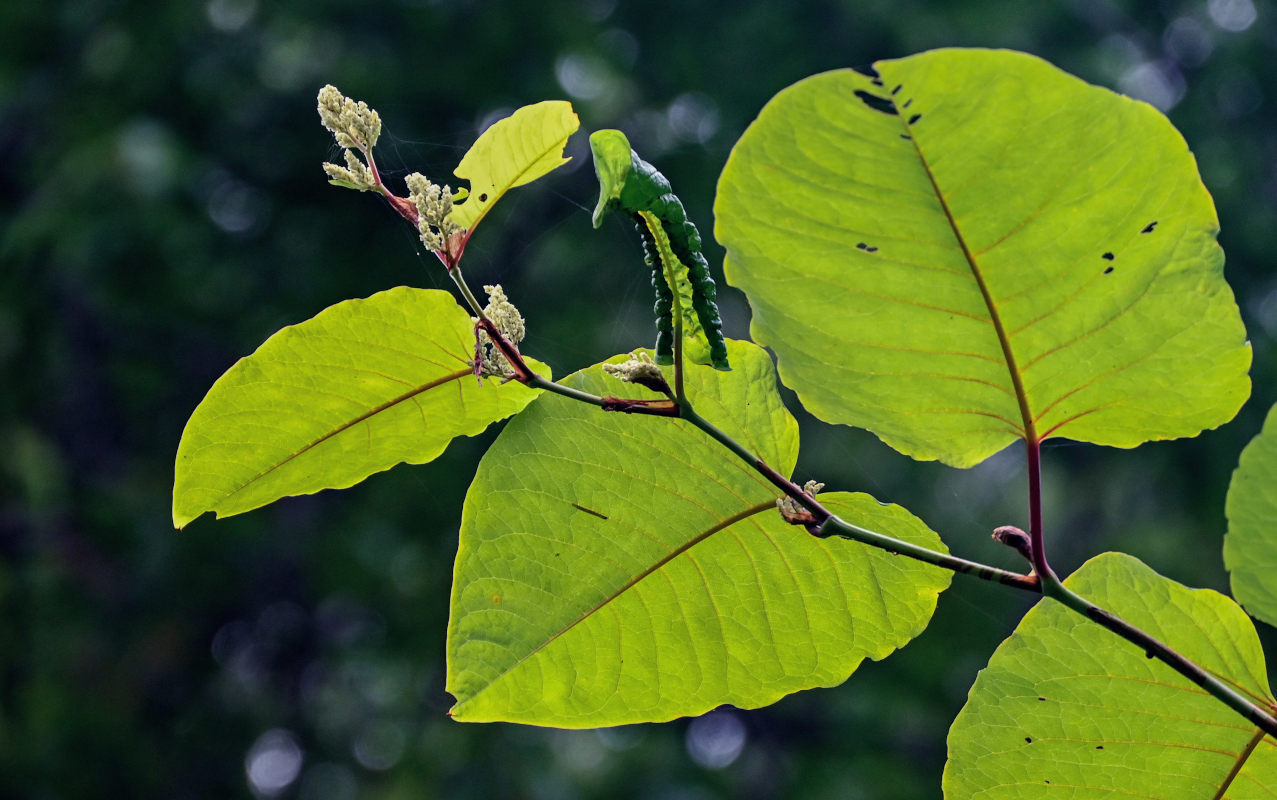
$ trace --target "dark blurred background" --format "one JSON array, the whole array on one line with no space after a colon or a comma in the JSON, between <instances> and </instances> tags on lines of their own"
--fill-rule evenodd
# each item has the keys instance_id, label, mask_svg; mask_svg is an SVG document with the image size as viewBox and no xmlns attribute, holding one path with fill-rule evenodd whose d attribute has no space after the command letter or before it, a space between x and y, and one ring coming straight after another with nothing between
<instances>
[{"instance_id":1,"label":"dark blurred background","mask_svg":"<svg viewBox=\"0 0 1277 800\"><path fill-rule=\"evenodd\" d=\"M796 694L762 711L721 710L699 720L594 732L451 723L443 680L447 602L463 492L491 435L457 441L431 466L395 468L347 491L289 500L240 517L171 530L172 458L186 419L215 378L274 331L337 302L403 284L444 287L439 267L383 202L326 185L319 163L337 153L315 114L315 91L327 81L380 109L386 128L377 155L393 186L409 170L444 179L485 124L521 105L553 97L573 100L586 130L618 126L671 180L704 234L721 280L710 210L717 176L735 139L770 96L806 74L951 44L1029 50L1088 80L1147 100L1166 111L1191 144L1220 212L1228 271L1255 347L1255 397L1233 424L1193 440L1120 451L1057 442L1046 449L1047 516L1057 570L1067 572L1101 549L1124 549L1185 584L1227 588L1220 552L1224 492L1239 452L1276 396L1277 281L1269 267L1277 183L1277 5L1265 0L1073 0L1069 2L877 0L746 2L208 0L4 0L0 27L0 798L539 798L939 798L945 733L977 671L1026 608L1026 598L959 576L925 635L883 664L866 664L844 687ZM584 135L575 137L570 166L505 198L466 251L472 284L501 282L529 319L528 350L563 374L652 340L649 289L634 233L616 219L596 233L589 222L596 190ZM903 504L928 521L958 553L1019 569L987 532L1024 519L1022 456L1014 447L969 472L910 462L862 431L820 426L793 405L806 437L798 475ZM721 290L729 335L746 336L749 310L738 291Z\"/></svg>"}]
</instances>

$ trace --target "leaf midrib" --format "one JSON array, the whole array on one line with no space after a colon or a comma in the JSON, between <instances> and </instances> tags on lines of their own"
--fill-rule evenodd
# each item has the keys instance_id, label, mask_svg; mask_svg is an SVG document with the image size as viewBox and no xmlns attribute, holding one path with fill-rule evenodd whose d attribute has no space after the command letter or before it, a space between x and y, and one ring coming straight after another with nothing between
<instances>
[{"instance_id":1,"label":"leaf midrib","mask_svg":"<svg viewBox=\"0 0 1277 800\"><path fill-rule=\"evenodd\" d=\"M468 241L474 230L491 209L506 193L519 184L518 180L557 148L565 147L567 139L571 137L571 131L559 139L552 142L532 160L516 173L512 178L499 188L494 185L494 196L485 208L481 209L477 217L472 221L465 234L465 241ZM473 189L473 179L465 178L469 180Z\"/></svg>"},{"instance_id":2,"label":"leaf midrib","mask_svg":"<svg viewBox=\"0 0 1277 800\"><path fill-rule=\"evenodd\" d=\"M776 509L776 500L768 500L745 509L704 530L646 569L641 571L611 594L584 611L578 617L550 636L487 682L482 688L463 700L459 699L452 710L452 714L493 686L530 659L610 604L639 583L696 545L713 535L757 514Z\"/></svg>"},{"instance_id":3,"label":"leaf midrib","mask_svg":"<svg viewBox=\"0 0 1277 800\"><path fill-rule=\"evenodd\" d=\"M1011 345L1010 339L976 259L969 247L922 150L912 127L898 107L898 113L936 198L954 237L959 245L982 296L1002 352L1010 377L1022 420L1022 437L1031 444L1039 441L1033 416L1029 407L1027 395Z\"/></svg>"},{"instance_id":4,"label":"leaf midrib","mask_svg":"<svg viewBox=\"0 0 1277 800\"><path fill-rule=\"evenodd\" d=\"M474 374L473 369L469 368L453 372L410 390L375 407L340 425L303 446L289 455L264 469L240 485L226 493L214 503L208 504L215 509L235 495L264 478L276 470L313 449L324 442L340 434L354 426L432 389Z\"/></svg>"}]
</instances>

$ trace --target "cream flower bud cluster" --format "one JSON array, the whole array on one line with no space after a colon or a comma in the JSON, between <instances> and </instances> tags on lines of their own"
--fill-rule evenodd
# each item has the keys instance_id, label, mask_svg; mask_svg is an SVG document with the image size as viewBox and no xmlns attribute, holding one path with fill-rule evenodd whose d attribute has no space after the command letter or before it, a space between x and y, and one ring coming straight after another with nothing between
<instances>
[{"instance_id":1,"label":"cream flower bud cluster","mask_svg":"<svg viewBox=\"0 0 1277 800\"><path fill-rule=\"evenodd\" d=\"M381 130L381 121L378 113L361 101L357 102L344 96L333 85L327 85L319 91L317 108L323 124L333 134L338 145L344 148L345 167L327 162L322 166L332 180L365 191L376 189L376 181L367 162L369 152L379 137ZM355 148L364 154L363 162L354 154Z\"/></svg>"},{"instance_id":2,"label":"cream flower bud cluster","mask_svg":"<svg viewBox=\"0 0 1277 800\"><path fill-rule=\"evenodd\" d=\"M517 345L526 335L525 321L514 305L510 303L500 285L483 287L488 295L489 301L483 313L511 343ZM496 376L509 377L513 375L514 371L484 330L480 329L477 335L481 370L484 374Z\"/></svg>"},{"instance_id":3,"label":"cream flower bud cluster","mask_svg":"<svg viewBox=\"0 0 1277 800\"><path fill-rule=\"evenodd\" d=\"M640 351L624 362L616 364L603 364L602 369L608 374L626 382L642 383L654 381L664 382L664 377L660 369L646 352Z\"/></svg>"},{"instance_id":4,"label":"cream flower bud cluster","mask_svg":"<svg viewBox=\"0 0 1277 800\"><path fill-rule=\"evenodd\" d=\"M411 173L404 178L409 191L409 199L416 207L418 214L418 229L423 244L431 251L445 250L449 237L464 230L448 218L453 206L453 196L450 187L436 185L419 173Z\"/></svg>"},{"instance_id":5,"label":"cream flower bud cluster","mask_svg":"<svg viewBox=\"0 0 1277 800\"><path fill-rule=\"evenodd\" d=\"M783 514L788 513L794 515L802 514L805 510L796 500L787 496L777 499L777 505ZM809 480L804 484L803 489L804 494L814 498L825 487L824 483L818 482L813 480Z\"/></svg>"},{"instance_id":6,"label":"cream flower bud cluster","mask_svg":"<svg viewBox=\"0 0 1277 800\"><path fill-rule=\"evenodd\" d=\"M381 131L381 121L377 112L361 101L355 101L346 97L332 85L325 85L318 94L318 109L323 125L333 133L339 146L363 150L371 149L376 143Z\"/></svg>"}]
</instances>

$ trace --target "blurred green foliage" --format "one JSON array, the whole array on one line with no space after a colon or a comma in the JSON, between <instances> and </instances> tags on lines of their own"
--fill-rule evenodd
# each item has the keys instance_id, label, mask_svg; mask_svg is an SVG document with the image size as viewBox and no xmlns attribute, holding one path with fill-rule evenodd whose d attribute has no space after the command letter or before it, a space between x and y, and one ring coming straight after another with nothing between
<instances>
[{"instance_id":1,"label":"blurred green foliage","mask_svg":"<svg viewBox=\"0 0 1277 800\"><path fill-rule=\"evenodd\" d=\"M328 81L378 108L386 126L377 154L393 183L413 169L443 179L486 122L520 105L553 97L573 100L586 130L618 127L669 179L707 235L715 181L733 141L770 95L809 73L949 45L1006 46L1033 52L1084 78L1156 102L1187 137L1219 206L1228 271L1255 346L1255 398L1232 425L1190 441L1119 451L1057 443L1046 450L1046 512L1057 568L1067 573L1098 549L1123 549L1188 584L1226 588L1220 553L1225 483L1276 394L1277 279L1269 267L1277 142L1277 6L1267 0L1076 0L1038 5L1011 0L794 0L789 3L417 0L381 3L110 0L7 0L0 15L0 717L0 798L132 797L477 798L938 797L946 731L978 670L1025 609L1025 599L976 581L956 580L927 633L887 663L866 666L843 688L797 694L765 710L596 733L451 723L442 687L445 616L462 496L490 435L460 441L427 468L397 468L349 491L289 500L250 515L170 530L172 460L184 421L215 378L274 331L339 301L402 284L441 288L447 282L411 232L379 201L328 187L319 164L335 152L313 109L316 89ZM618 221L592 232L589 212L597 192L584 135L574 138L569 167L505 199L466 250L473 283L501 281L530 321L526 350L564 373L652 340L648 283L635 235ZM1015 448L968 472L909 462L860 430L828 429L803 416L805 446L797 474L902 504L928 521L957 552L1016 567L987 537L993 526L1024 520L1022 456ZM721 289L727 334L746 336L748 312L738 292ZM719 278L722 249L707 240L707 254Z\"/></svg>"}]
</instances>

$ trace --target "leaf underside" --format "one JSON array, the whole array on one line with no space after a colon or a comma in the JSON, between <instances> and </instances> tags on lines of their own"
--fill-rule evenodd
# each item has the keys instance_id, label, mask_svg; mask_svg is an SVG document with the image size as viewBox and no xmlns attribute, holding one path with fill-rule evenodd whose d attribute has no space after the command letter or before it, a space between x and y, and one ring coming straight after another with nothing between
<instances>
[{"instance_id":1,"label":"leaf underside","mask_svg":"<svg viewBox=\"0 0 1277 800\"><path fill-rule=\"evenodd\" d=\"M579 127L579 120L568 101L545 101L517 109L511 116L496 122L481 134L454 171L455 176L469 181L469 195L454 206L449 218L463 228L473 229L497 201L510 189L530 182L567 163L571 159L562 156L567 140Z\"/></svg>"},{"instance_id":2,"label":"leaf underside","mask_svg":"<svg viewBox=\"0 0 1277 800\"><path fill-rule=\"evenodd\" d=\"M1230 572L1231 586L1234 595L1250 614L1272 625L1277 625L1277 410L1270 410L1262 432L1246 447L1231 481L1226 504L1226 512L1229 524L1224 543L1225 564Z\"/></svg>"},{"instance_id":3,"label":"leaf underside","mask_svg":"<svg viewBox=\"0 0 1277 800\"><path fill-rule=\"evenodd\" d=\"M840 684L864 658L883 658L923 630L950 575L942 570L839 539L818 540L780 518L773 487L695 428L680 420L610 414L547 393L507 426L484 457L465 502L454 583L448 639L448 690L458 699L451 715L463 721L503 720L563 727L592 727L696 715L724 703L757 708L799 689ZM792 470L797 450L797 425L781 403L770 358L757 346L729 341L732 373L694 366L686 375L689 395L702 413L782 472ZM833 494L820 497L833 511L902 538L943 550L935 534L901 508L882 505L864 495ZM597 365L564 381L585 391L632 396L639 389L606 377Z\"/></svg>"},{"instance_id":4,"label":"leaf underside","mask_svg":"<svg viewBox=\"0 0 1277 800\"><path fill-rule=\"evenodd\" d=\"M173 506L174 525L181 528L207 510L226 516L254 509L285 496L313 493L328 488L345 488L401 462L422 464L438 456L455 436L478 434L491 424L523 409L538 393L519 384L487 380L479 386L470 367L475 341L471 317L444 291L399 287L363 299L338 303L308 321L280 330L251 355L240 360L216 382L189 419L177 453ZM529 361L539 373L549 375L544 365Z\"/></svg>"},{"instance_id":5,"label":"leaf underside","mask_svg":"<svg viewBox=\"0 0 1277 800\"><path fill-rule=\"evenodd\" d=\"M1075 800L1122 797L1164 800L1271 799L1277 783L1277 743L1187 679L1106 630L1052 600L1043 600L1025 616L1013 634L995 651L950 730L943 785L945 796L954 800L1060 798ZM1162 577L1133 557L1109 553L1093 558L1065 582L1073 590L1146 631L1262 703L1273 706L1262 649L1252 623L1232 600L1211 590L1193 590Z\"/></svg>"},{"instance_id":6,"label":"leaf underside","mask_svg":"<svg viewBox=\"0 0 1277 800\"><path fill-rule=\"evenodd\" d=\"M1195 434L1230 420L1249 394L1250 351L1231 291L1223 279L1215 211L1184 140L1165 118L1150 106L1089 85L1030 55L1003 51L941 50L876 64L878 78L848 70L817 75L784 90L766 106L735 147L720 181L715 207L717 239L727 248L726 279L746 292L753 312L752 337L778 353L781 377L815 415L827 421L865 427L906 455L960 466L974 465L1018 438L1062 437L1120 447Z\"/></svg>"}]
</instances>

